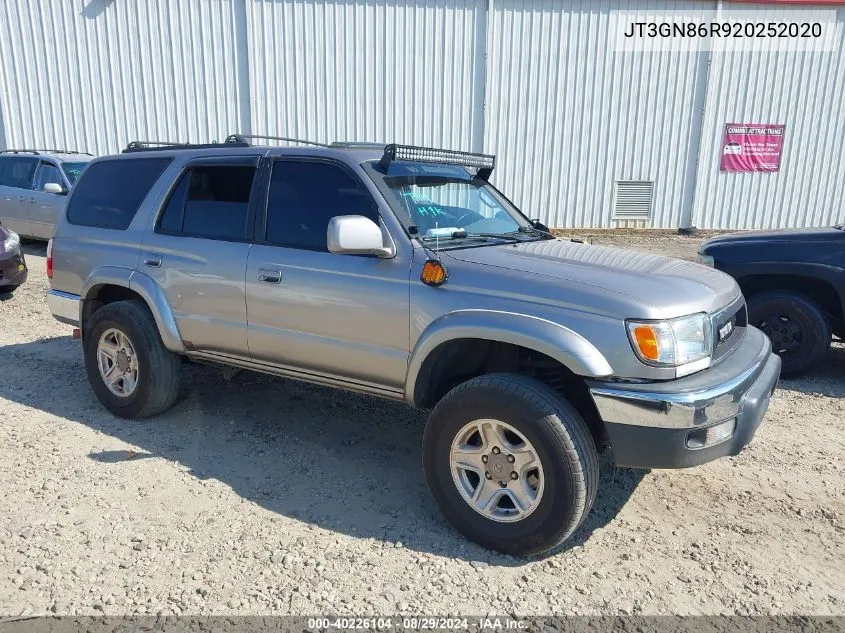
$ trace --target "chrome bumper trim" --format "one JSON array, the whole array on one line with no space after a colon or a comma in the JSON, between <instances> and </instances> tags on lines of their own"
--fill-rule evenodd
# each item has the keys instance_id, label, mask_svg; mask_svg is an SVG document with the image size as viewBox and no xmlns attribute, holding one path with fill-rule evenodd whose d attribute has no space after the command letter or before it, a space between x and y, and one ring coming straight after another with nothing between
<instances>
[{"instance_id":1,"label":"chrome bumper trim","mask_svg":"<svg viewBox=\"0 0 845 633\"><path fill-rule=\"evenodd\" d=\"M723 421L739 415L742 410L744 397L770 365L771 345L767 337L754 328L748 328L743 341L717 365L691 376L667 382L630 385L590 382L590 392L602 421L628 425L674 429L692 429ZM773 388L779 375L779 362L776 373L765 377Z\"/></svg>"},{"instance_id":2,"label":"chrome bumper trim","mask_svg":"<svg viewBox=\"0 0 845 633\"><path fill-rule=\"evenodd\" d=\"M48 306L55 319L68 325L79 326L80 311L79 307L80 299L79 295L51 289L47 293L46 298Z\"/></svg>"}]
</instances>

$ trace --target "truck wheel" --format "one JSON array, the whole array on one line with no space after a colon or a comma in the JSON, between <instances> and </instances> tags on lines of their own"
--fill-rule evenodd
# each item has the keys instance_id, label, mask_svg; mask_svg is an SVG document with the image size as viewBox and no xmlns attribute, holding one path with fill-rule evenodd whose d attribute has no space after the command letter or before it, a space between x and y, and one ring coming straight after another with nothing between
<instances>
[{"instance_id":1,"label":"truck wheel","mask_svg":"<svg viewBox=\"0 0 845 633\"><path fill-rule=\"evenodd\" d=\"M451 390L435 407L426 425L423 442L423 466L430 489L440 509L461 533L485 547L514 555L536 554L553 548L569 537L587 516L594 502L599 475L597 452L588 428L574 407L546 385L531 378L512 374L490 374L468 380Z\"/></svg>"},{"instance_id":2,"label":"truck wheel","mask_svg":"<svg viewBox=\"0 0 845 633\"><path fill-rule=\"evenodd\" d=\"M84 340L85 365L89 383L102 404L112 413L122 418L139 418L153 416L171 407L179 393L181 358L164 347L153 318L146 306L139 301L120 301L108 304L94 313L86 329Z\"/></svg>"},{"instance_id":3,"label":"truck wheel","mask_svg":"<svg viewBox=\"0 0 845 633\"><path fill-rule=\"evenodd\" d=\"M788 378L800 376L809 370L825 356L831 344L831 330L827 319L816 303L799 294L786 291L770 291L754 295L748 301L749 322L764 332L772 342L773 351L781 357L782 363L781 376Z\"/></svg>"}]
</instances>

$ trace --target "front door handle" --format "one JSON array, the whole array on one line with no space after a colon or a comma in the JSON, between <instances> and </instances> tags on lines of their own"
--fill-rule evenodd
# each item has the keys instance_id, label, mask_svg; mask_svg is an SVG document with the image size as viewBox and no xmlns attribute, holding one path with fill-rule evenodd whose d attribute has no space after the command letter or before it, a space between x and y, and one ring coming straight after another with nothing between
<instances>
[{"instance_id":1,"label":"front door handle","mask_svg":"<svg viewBox=\"0 0 845 633\"><path fill-rule=\"evenodd\" d=\"M156 268L160 267L162 263L162 260L160 256L149 254L143 256L143 262L145 266Z\"/></svg>"},{"instance_id":2,"label":"front door handle","mask_svg":"<svg viewBox=\"0 0 845 633\"><path fill-rule=\"evenodd\" d=\"M259 269L258 273L258 277L259 281L266 283L275 284L280 284L282 276L282 271L278 270L263 269Z\"/></svg>"}]
</instances>

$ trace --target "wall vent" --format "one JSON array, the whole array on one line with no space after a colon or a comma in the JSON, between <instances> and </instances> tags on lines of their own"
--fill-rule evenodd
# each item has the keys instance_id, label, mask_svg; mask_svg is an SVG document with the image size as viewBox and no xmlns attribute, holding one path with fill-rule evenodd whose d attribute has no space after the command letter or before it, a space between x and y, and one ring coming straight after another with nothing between
<instances>
[{"instance_id":1,"label":"wall vent","mask_svg":"<svg viewBox=\"0 0 845 633\"><path fill-rule=\"evenodd\" d=\"M648 220L651 216L653 189L653 181L616 181L614 191L613 213L612 220Z\"/></svg>"}]
</instances>

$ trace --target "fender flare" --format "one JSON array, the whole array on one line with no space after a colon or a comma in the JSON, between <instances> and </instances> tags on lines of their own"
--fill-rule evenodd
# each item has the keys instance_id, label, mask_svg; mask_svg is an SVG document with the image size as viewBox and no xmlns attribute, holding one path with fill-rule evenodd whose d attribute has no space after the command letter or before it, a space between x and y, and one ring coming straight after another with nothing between
<instances>
[{"instance_id":1,"label":"fender flare","mask_svg":"<svg viewBox=\"0 0 845 633\"><path fill-rule=\"evenodd\" d=\"M726 265L723 271L738 279L752 279L756 276L764 276L771 275L776 276L817 278L828 282L836 288L838 284L845 281L845 271L840 267L817 262L793 262L759 261L757 262L743 262Z\"/></svg>"},{"instance_id":2,"label":"fender flare","mask_svg":"<svg viewBox=\"0 0 845 633\"><path fill-rule=\"evenodd\" d=\"M418 381L426 378L422 371L426 360L441 344L460 339L481 339L512 344L534 350L558 361L577 375L594 378L612 375L613 371L608 361L596 347L581 335L571 329L557 323L541 318L523 314L497 311L472 309L450 312L434 320L419 337L410 356L404 391L405 401L413 406L416 400Z\"/></svg>"},{"instance_id":3,"label":"fender flare","mask_svg":"<svg viewBox=\"0 0 845 633\"><path fill-rule=\"evenodd\" d=\"M84 302L100 288L107 285L124 287L140 295L150 310L152 314L163 343L168 350L178 353L184 353L185 349L174 315L163 293L156 283L145 274L125 268L110 266L103 266L94 270L85 282L81 295Z\"/></svg>"},{"instance_id":4,"label":"fender flare","mask_svg":"<svg viewBox=\"0 0 845 633\"><path fill-rule=\"evenodd\" d=\"M762 261L760 262L745 262L725 267L724 271L734 277L741 286L759 276L800 277L823 281L831 286L836 294L837 301L845 315L845 271L840 267L818 262L788 262Z\"/></svg>"}]
</instances>

